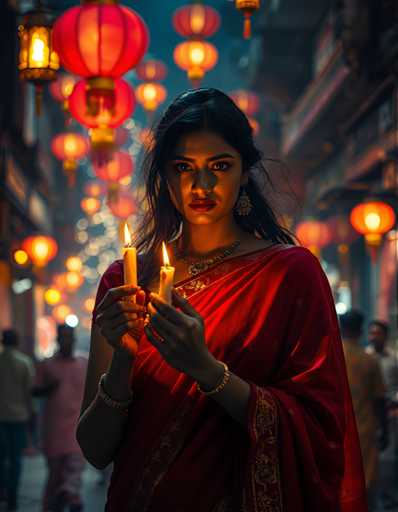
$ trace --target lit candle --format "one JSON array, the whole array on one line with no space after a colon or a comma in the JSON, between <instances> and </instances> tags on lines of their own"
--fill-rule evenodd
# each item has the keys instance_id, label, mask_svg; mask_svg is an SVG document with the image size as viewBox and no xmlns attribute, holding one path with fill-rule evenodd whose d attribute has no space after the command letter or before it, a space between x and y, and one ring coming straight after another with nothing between
<instances>
[{"instance_id":1,"label":"lit candle","mask_svg":"<svg viewBox=\"0 0 398 512\"><path fill-rule=\"evenodd\" d=\"M131 246L131 234L127 223L126 221L124 228L124 239L123 258L124 280L124 284L137 286L137 265L136 248ZM135 296L133 296L133 300L135 301Z\"/></svg>"},{"instance_id":2,"label":"lit candle","mask_svg":"<svg viewBox=\"0 0 398 512\"><path fill-rule=\"evenodd\" d=\"M174 279L175 268L170 265L170 262L164 241L162 245L163 255L163 262L165 264L161 267L160 274L160 278L159 295L163 300L169 304L173 303L172 302L172 290Z\"/></svg>"}]
</instances>

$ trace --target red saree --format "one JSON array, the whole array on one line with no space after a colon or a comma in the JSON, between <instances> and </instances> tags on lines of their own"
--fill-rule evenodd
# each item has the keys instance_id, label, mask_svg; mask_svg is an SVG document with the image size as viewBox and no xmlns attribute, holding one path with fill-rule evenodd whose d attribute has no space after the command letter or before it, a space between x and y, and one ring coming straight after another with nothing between
<instances>
[{"instance_id":1,"label":"red saree","mask_svg":"<svg viewBox=\"0 0 398 512\"><path fill-rule=\"evenodd\" d=\"M251 393L247 414L247 430L241 428L215 401L201 395L190 378L168 366L143 335L135 364L133 381L134 399L125 436L115 461L106 510L110 512L233 512L367 512L362 466L335 309L327 280L316 258L308 251L300 247L277 246L230 259L197 276L177 284L176 289L187 298L205 320L207 345L214 356L227 363L232 372L250 383ZM122 263L116 261L104 275L99 287L97 301L101 299L108 288L122 284Z\"/></svg>"}]
</instances>

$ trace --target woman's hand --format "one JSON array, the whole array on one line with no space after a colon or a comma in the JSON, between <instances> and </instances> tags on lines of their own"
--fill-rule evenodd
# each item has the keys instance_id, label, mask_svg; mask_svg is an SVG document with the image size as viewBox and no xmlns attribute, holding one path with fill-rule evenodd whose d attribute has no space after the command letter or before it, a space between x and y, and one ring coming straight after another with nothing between
<instances>
[{"instance_id":1,"label":"woman's hand","mask_svg":"<svg viewBox=\"0 0 398 512\"><path fill-rule=\"evenodd\" d=\"M134 356L137 351L139 339L143 333L144 323L146 313L145 302L145 292L138 287L127 285L122 286L109 289L97 309L96 325L98 325L102 335L114 349L118 349L122 348ZM136 301L131 300L135 295Z\"/></svg>"},{"instance_id":2,"label":"woman's hand","mask_svg":"<svg viewBox=\"0 0 398 512\"><path fill-rule=\"evenodd\" d=\"M150 297L151 301L148 306L148 310L151 320L144 330L150 342L159 352L169 365L199 381L212 369L218 366L215 359L209 351L206 345L203 319L187 301L173 290L173 306L167 304L156 294L152 293Z\"/></svg>"}]
</instances>

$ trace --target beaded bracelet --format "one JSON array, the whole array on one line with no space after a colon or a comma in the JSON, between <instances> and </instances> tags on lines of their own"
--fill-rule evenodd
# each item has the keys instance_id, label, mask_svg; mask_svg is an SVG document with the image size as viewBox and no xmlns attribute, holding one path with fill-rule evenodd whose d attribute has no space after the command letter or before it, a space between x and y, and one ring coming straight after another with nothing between
<instances>
[{"instance_id":1,"label":"beaded bracelet","mask_svg":"<svg viewBox=\"0 0 398 512\"><path fill-rule=\"evenodd\" d=\"M107 374L103 374L100 379L98 388L98 392L97 396L108 406L124 414L124 415L128 415L129 407L132 403L133 397L129 398L128 400L122 401L117 401L113 399L109 396L105 390L104 386L104 382Z\"/></svg>"},{"instance_id":2,"label":"beaded bracelet","mask_svg":"<svg viewBox=\"0 0 398 512\"><path fill-rule=\"evenodd\" d=\"M223 377L220 383L213 389L209 391L205 391L201 389L199 383L196 383L197 388L199 392L200 392L206 396L210 396L218 393L222 391L228 382L231 376L231 374L227 365L221 361L217 361L224 366L224 372Z\"/></svg>"}]
</instances>

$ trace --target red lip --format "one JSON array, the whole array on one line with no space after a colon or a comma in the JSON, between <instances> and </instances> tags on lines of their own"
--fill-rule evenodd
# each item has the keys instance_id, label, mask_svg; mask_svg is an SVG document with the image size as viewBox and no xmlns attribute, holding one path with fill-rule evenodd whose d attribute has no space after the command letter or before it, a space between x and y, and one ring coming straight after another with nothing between
<instances>
[{"instance_id":1,"label":"red lip","mask_svg":"<svg viewBox=\"0 0 398 512\"><path fill-rule=\"evenodd\" d=\"M216 202L207 200L197 200L189 204L189 207L194 210L199 211L208 211L216 206Z\"/></svg>"}]
</instances>

